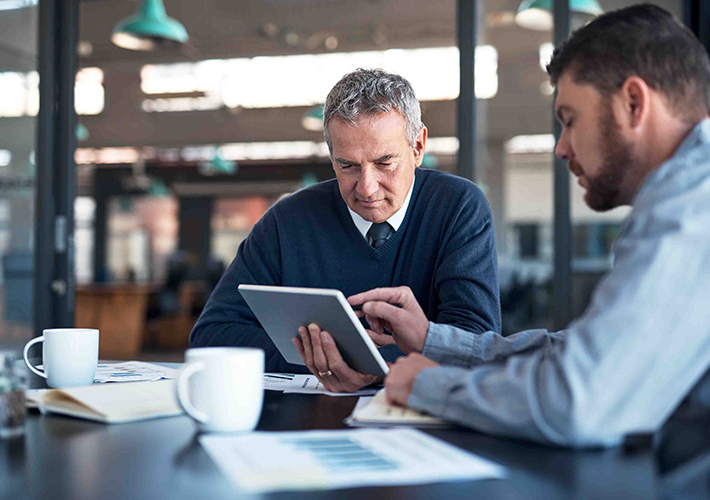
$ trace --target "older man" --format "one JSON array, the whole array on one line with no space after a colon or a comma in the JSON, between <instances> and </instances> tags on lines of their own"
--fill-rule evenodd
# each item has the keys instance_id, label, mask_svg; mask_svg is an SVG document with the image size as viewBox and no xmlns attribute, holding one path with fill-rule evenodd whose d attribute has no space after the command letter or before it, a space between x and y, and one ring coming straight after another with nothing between
<instances>
[{"instance_id":1,"label":"older man","mask_svg":"<svg viewBox=\"0 0 710 500\"><path fill-rule=\"evenodd\" d=\"M657 430L710 368L710 316L707 311L710 294L710 128L709 112L710 68L707 52L691 32L660 7L640 5L603 15L579 31L555 51L547 70L557 87L556 112L563 128L556 150L586 190L585 201L599 211L630 203L633 208L616 242L614 269L601 281L585 314L561 332L527 331L504 338L490 331L473 337L450 325L441 325L427 319L407 288L373 290L350 298L351 304L361 304L374 331L389 330L408 357L398 360L385 381L388 399L488 432L571 446L618 444L626 434ZM325 352L335 364L338 360L328 336ZM403 309L388 306L387 302L402 302Z\"/></svg>"},{"instance_id":2,"label":"older man","mask_svg":"<svg viewBox=\"0 0 710 500\"><path fill-rule=\"evenodd\" d=\"M266 353L266 370L296 372L304 368L287 364L237 291L240 283L309 287L336 288L349 295L376 287L408 285L430 320L457 326L472 335L500 327L496 253L490 208L480 190L471 182L439 172L419 169L425 151L427 132L421 121L420 106L409 83L401 77L378 70L358 70L343 77L329 93L324 110L325 135L337 180L325 181L288 196L273 206L254 227L208 302L191 335L191 346L229 345L261 347ZM328 367L318 354L320 337L303 330L297 343L307 367L332 391L351 391L375 381L373 376ZM391 360L401 353L390 338L381 342L384 357Z\"/></svg>"}]
</instances>

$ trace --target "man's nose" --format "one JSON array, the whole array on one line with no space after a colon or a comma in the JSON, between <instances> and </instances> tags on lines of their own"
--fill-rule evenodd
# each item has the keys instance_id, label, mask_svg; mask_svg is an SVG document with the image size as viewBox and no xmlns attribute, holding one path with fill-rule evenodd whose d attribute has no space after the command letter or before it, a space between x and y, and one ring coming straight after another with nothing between
<instances>
[{"instance_id":1,"label":"man's nose","mask_svg":"<svg viewBox=\"0 0 710 500\"><path fill-rule=\"evenodd\" d=\"M559 138L555 148L555 154L559 159L564 160L568 160L572 159L573 155L570 143L567 136L567 133L563 131Z\"/></svg>"},{"instance_id":2,"label":"man's nose","mask_svg":"<svg viewBox=\"0 0 710 500\"><path fill-rule=\"evenodd\" d=\"M367 167L361 169L361 174L356 187L357 193L363 198L368 198L372 196L377 192L379 185L376 173Z\"/></svg>"}]
</instances>

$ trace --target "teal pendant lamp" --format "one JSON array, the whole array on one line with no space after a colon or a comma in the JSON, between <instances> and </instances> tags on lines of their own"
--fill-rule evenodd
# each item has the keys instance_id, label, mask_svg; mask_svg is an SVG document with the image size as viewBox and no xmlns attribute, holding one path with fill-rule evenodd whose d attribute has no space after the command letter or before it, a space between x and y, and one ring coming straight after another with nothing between
<instances>
[{"instance_id":1,"label":"teal pendant lamp","mask_svg":"<svg viewBox=\"0 0 710 500\"><path fill-rule=\"evenodd\" d=\"M162 0L143 0L138 14L119 22L114 29L112 37L112 42L120 47L133 50L153 50L159 46L168 45L175 45L185 43L188 39L188 35L183 25L177 21L167 16Z\"/></svg>"},{"instance_id":2,"label":"teal pendant lamp","mask_svg":"<svg viewBox=\"0 0 710 500\"><path fill-rule=\"evenodd\" d=\"M238 169L238 164L234 161L224 159L220 153L218 148L215 148L213 158L211 161L202 162L198 164L198 171L203 175L210 176L220 174L235 174Z\"/></svg>"},{"instance_id":3,"label":"teal pendant lamp","mask_svg":"<svg viewBox=\"0 0 710 500\"><path fill-rule=\"evenodd\" d=\"M515 23L522 27L534 30L543 31L550 31L553 27L553 17L552 13L553 5L553 0L523 0L518 9L515 19ZM575 17L591 18L600 15L603 11L597 0L570 0L570 13ZM573 22L573 24L579 25L583 23Z\"/></svg>"},{"instance_id":4,"label":"teal pendant lamp","mask_svg":"<svg viewBox=\"0 0 710 500\"><path fill-rule=\"evenodd\" d=\"M316 105L308 110L302 117L301 122L304 129L311 131L323 131L324 127L323 105Z\"/></svg>"}]
</instances>

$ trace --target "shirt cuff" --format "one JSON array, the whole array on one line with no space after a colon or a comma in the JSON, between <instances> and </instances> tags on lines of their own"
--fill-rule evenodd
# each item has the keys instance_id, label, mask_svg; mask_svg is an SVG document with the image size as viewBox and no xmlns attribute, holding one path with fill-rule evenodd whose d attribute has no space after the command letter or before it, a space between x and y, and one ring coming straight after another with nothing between
<instances>
[{"instance_id":1,"label":"shirt cuff","mask_svg":"<svg viewBox=\"0 0 710 500\"><path fill-rule=\"evenodd\" d=\"M422 352L424 356L441 364L467 367L471 366L476 348L480 351L480 346L476 345L477 334L450 325L440 324L429 322L429 327Z\"/></svg>"},{"instance_id":2,"label":"shirt cuff","mask_svg":"<svg viewBox=\"0 0 710 500\"><path fill-rule=\"evenodd\" d=\"M468 371L466 369L455 367L434 367L421 370L415 379L410 395L407 401L407 406L427 413L434 416L440 417L444 417L446 413L447 401L451 392L457 387L460 386Z\"/></svg>"}]
</instances>

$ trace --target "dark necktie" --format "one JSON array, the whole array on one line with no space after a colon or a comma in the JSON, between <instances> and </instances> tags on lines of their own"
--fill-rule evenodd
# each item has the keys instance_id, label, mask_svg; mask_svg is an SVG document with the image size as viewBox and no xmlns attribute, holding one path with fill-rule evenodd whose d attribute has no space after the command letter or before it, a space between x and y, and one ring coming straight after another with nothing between
<instances>
[{"instance_id":1,"label":"dark necktie","mask_svg":"<svg viewBox=\"0 0 710 500\"><path fill-rule=\"evenodd\" d=\"M369 230L368 229L367 235L371 245L375 248L377 248L384 244L390 236L394 230L387 221L382 223L373 223Z\"/></svg>"}]
</instances>

